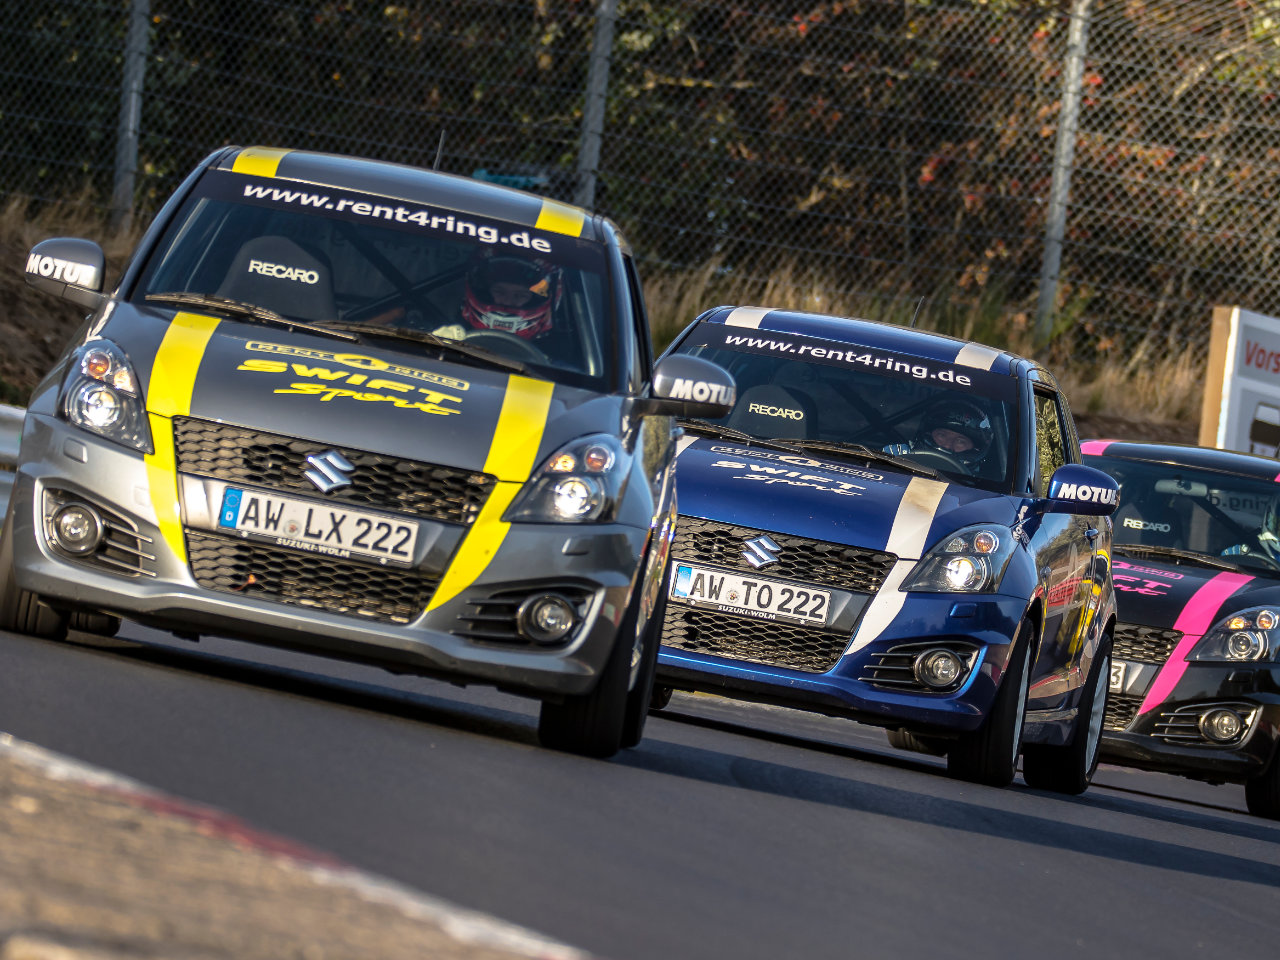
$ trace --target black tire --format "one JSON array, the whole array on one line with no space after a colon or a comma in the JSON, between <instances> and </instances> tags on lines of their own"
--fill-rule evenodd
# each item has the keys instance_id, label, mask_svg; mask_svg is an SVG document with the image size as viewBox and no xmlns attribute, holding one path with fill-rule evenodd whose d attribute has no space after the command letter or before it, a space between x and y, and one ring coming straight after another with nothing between
<instances>
[{"instance_id":1,"label":"black tire","mask_svg":"<svg viewBox=\"0 0 1280 960\"><path fill-rule=\"evenodd\" d=\"M71 612L68 622L69 629L104 637L114 637L118 632L121 626L121 619L115 616L96 612L80 611Z\"/></svg>"},{"instance_id":2,"label":"black tire","mask_svg":"<svg viewBox=\"0 0 1280 960\"><path fill-rule=\"evenodd\" d=\"M538 739L545 748L601 759L613 756L622 746L632 668L633 642L639 599L638 592L615 637L614 647L593 690L586 694L565 696L560 702L544 701L541 705L538 728Z\"/></svg>"},{"instance_id":3,"label":"black tire","mask_svg":"<svg viewBox=\"0 0 1280 960\"><path fill-rule=\"evenodd\" d=\"M6 517L4 527L0 534L0 629L48 639L60 640L65 638L67 631L67 617L40 603L39 598L35 594L19 588L14 577L10 533L11 519Z\"/></svg>"},{"instance_id":4,"label":"black tire","mask_svg":"<svg viewBox=\"0 0 1280 960\"><path fill-rule=\"evenodd\" d=\"M1280 820L1280 752L1272 760L1265 772L1258 777L1247 781L1245 787L1246 804L1250 815L1273 820Z\"/></svg>"},{"instance_id":5,"label":"black tire","mask_svg":"<svg viewBox=\"0 0 1280 960\"><path fill-rule=\"evenodd\" d=\"M905 730L886 730L889 745L897 749L935 756L942 756L946 755L952 743L946 739L918 735Z\"/></svg>"},{"instance_id":6,"label":"black tire","mask_svg":"<svg viewBox=\"0 0 1280 960\"><path fill-rule=\"evenodd\" d=\"M1070 741L1063 745L1027 744L1023 750L1023 777L1029 787L1069 795L1079 795L1088 788L1098 766L1100 740L1108 693L1111 655L1111 638L1107 637L1095 657L1079 703L1077 717Z\"/></svg>"},{"instance_id":7,"label":"black tire","mask_svg":"<svg viewBox=\"0 0 1280 960\"><path fill-rule=\"evenodd\" d=\"M646 625L641 650L641 660L638 674L626 701L621 742L621 748L633 748L641 742L647 716L650 710L655 687L654 683L666 604L665 587L658 599Z\"/></svg>"},{"instance_id":8,"label":"black tire","mask_svg":"<svg viewBox=\"0 0 1280 960\"><path fill-rule=\"evenodd\" d=\"M1026 704L1031 651L1032 629L1030 621L1022 621L1003 677L988 716L977 730L959 737L948 752L947 765L949 774L957 779L999 787L1009 786L1014 777L1021 744L1022 728Z\"/></svg>"}]
</instances>

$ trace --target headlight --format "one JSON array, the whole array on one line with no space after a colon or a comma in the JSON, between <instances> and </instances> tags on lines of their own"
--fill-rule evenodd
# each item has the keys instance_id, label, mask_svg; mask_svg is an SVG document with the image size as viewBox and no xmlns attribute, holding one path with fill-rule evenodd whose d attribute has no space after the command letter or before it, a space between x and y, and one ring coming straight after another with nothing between
<instances>
[{"instance_id":1,"label":"headlight","mask_svg":"<svg viewBox=\"0 0 1280 960\"><path fill-rule=\"evenodd\" d=\"M1219 621L1197 642L1185 659L1192 661L1209 661L1242 662L1275 659L1280 650L1280 609L1269 607L1255 607L1241 611Z\"/></svg>"},{"instance_id":2,"label":"headlight","mask_svg":"<svg viewBox=\"0 0 1280 960\"><path fill-rule=\"evenodd\" d=\"M508 521L580 523L612 519L631 463L616 439L610 435L600 434L579 439L557 450L543 463L511 505L504 519Z\"/></svg>"},{"instance_id":3,"label":"headlight","mask_svg":"<svg viewBox=\"0 0 1280 960\"><path fill-rule=\"evenodd\" d=\"M123 351L111 341L94 340L76 350L61 389L58 408L67 420L79 427L126 446L150 454L153 448L144 405L133 370Z\"/></svg>"},{"instance_id":4,"label":"headlight","mask_svg":"<svg viewBox=\"0 0 1280 960\"><path fill-rule=\"evenodd\" d=\"M922 558L906 581L903 589L910 591L972 593L993 592L997 589L1015 545L1011 531L1006 527L984 524L965 528L940 541Z\"/></svg>"}]
</instances>

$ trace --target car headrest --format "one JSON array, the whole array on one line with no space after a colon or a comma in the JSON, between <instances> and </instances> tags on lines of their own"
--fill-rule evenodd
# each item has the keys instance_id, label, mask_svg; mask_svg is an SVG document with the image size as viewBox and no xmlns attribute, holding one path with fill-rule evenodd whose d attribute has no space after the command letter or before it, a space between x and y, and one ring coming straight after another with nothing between
<instances>
[{"instance_id":1,"label":"car headrest","mask_svg":"<svg viewBox=\"0 0 1280 960\"><path fill-rule=\"evenodd\" d=\"M751 387L741 393L733 410L726 422L728 426L745 431L757 436L769 438L808 438L816 436L815 414L810 403L795 393L774 384L764 384Z\"/></svg>"},{"instance_id":2,"label":"car headrest","mask_svg":"<svg viewBox=\"0 0 1280 960\"><path fill-rule=\"evenodd\" d=\"M327 264L286 237L269 235L252 239L243 244L233 260L226 276L217 291L217 295L265 307L283 315L310 321L331 321L337 318L330 268Z\"/></svg>"}]
</instances>

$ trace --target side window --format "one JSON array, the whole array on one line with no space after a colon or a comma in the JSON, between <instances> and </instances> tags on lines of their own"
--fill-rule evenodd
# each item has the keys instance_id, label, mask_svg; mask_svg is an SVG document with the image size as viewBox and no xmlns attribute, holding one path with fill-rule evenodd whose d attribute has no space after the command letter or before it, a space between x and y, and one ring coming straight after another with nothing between
<instances>
[{"instance_id":1,"label":"side window","mask_svg":"<svg viewBox=\"0 0 1280 960\"><path fill-rule=\"evenodd\" d=\"M1036 492L1037 497L1047 497L1050 479L1057 468L1067 462L1067 434L1064 430L1059 406L1054 394L1037 390L1034 395L1036 446L1038 465Z\"/></svg>"},{"instance_id":2,"label":"side window","mask_svg":"<svg viewBox=\"0 0 1280 960\"><path fill-rule=\"evenodd\" d=\"M641 367L640 382L648 382L651 378L654 359L650 327L645 307L641 284L635 269L634 262L630 256L623 257L632 313L636 326L636 335L638 347L638 361Z\"/></svg>"}]
</instances>

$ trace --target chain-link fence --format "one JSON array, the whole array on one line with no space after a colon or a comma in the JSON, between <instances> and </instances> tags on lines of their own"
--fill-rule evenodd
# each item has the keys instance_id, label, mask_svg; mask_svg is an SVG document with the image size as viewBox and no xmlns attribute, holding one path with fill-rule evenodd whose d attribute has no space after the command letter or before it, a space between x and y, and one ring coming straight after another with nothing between
<instances>
[{"instance_id":1,"label":"chain-link fence","mask_svg":"<svg viewBox=\"0 0 1280 960\"><path fill-rule=\"evenodd\" d=\"M958 305L1028 329L1040 315L1075 344L1106 351L1148 336L1203 349L1214 302L1280 313L1280 289L1273 277L1280 192L1280 0L848 0L841 2L694 0L48 0L16 9L1 19L0 191L38 198L123 206L148 217L197 159L223 143L284 145L377 157L499 179L568 199L585 199L622 223L652 276L698 267L750 289L751 280L801 284L872 314L908 320L922 297L935 310Z\"/></svg>"}]
</instances>

